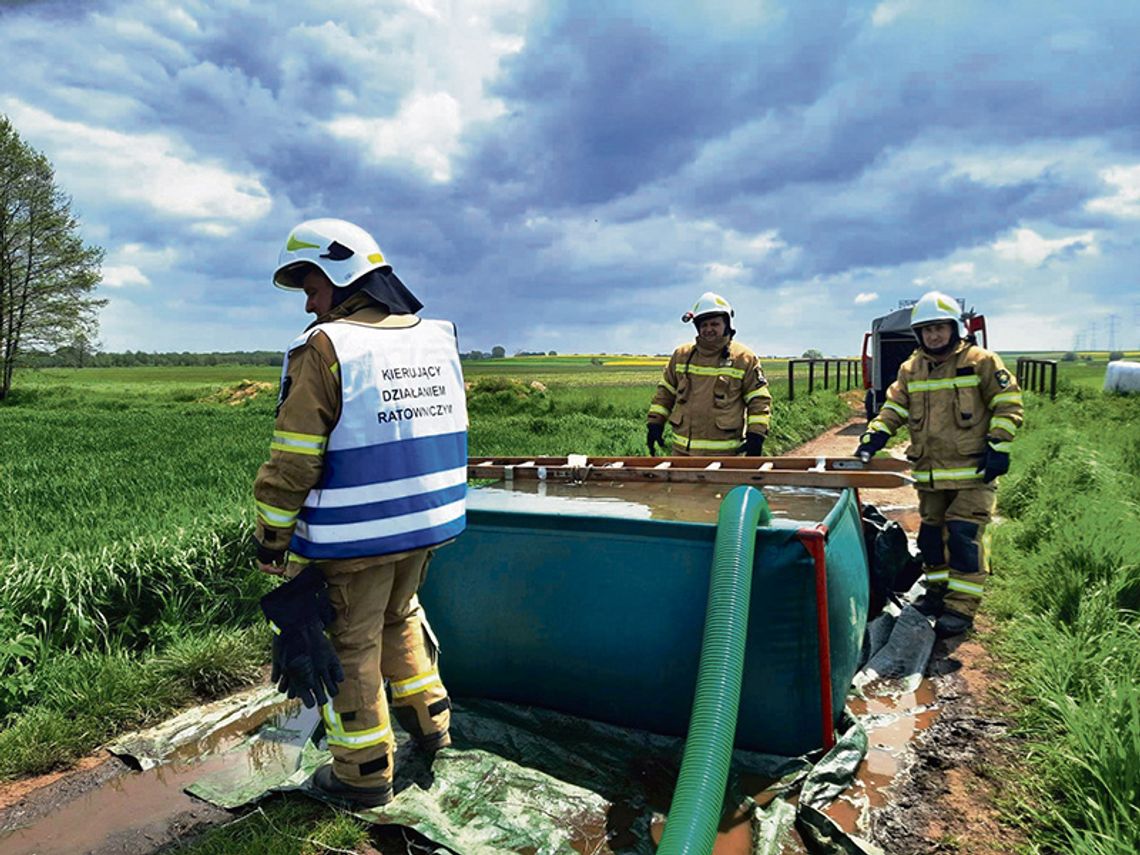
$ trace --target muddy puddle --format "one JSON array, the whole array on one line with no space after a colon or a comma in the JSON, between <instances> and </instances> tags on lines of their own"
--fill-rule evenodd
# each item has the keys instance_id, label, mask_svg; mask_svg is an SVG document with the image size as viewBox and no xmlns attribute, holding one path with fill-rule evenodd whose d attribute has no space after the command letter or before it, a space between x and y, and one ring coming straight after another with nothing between
<instances>
[{"instance_id":1,"label":"muddy puddle","mask_svg":"<svg viewBox=\"0 0 1140 855\"><path fill-rule=\"evenodd\" d=\"M151 851L158 846L177 839L180 832L206 821L216 822L229 816L182 791L207 773L252 779L273 770L292 771L296 763L298 735L309 733L316 722L316 711L305 710L293 702L256 711L203 738L180 746L171 753L169 762L138 772L121 760L110 758L111 780L96 783L93 789L72 796L54 786L30 793L28 798L0 814L0 852L10 855L45 853ZM266 737L249 742L239 750L230 750L263 724Z\"/></svg>"},{"instance_id":2,"label":"muddy puddle","mask_svg":"<svg viewBox=\"0 0 1140 855\"><path fill-rule=\"evenodd\" d=\"M663 520L716 524L721 501L733 487L727 485L692 483L652 483L592 480L580 483L521 480L500 482L472 489L468 494L468 508L479 510L507 510L553 514ZM774 525L821 522L834 506L840 494L839 490L780 486L760 487L769 505Z\"/></svg>"},{"instance_id":3,"label":"muddy puddle","mask_svg":"<svg viewBox=\"0 0 1140 855\"><path fill-rule=\"evenodd\" d=\"M868 836L869 810L885 806L891 799L891 787L902 768L907 747L919 732L930 727L938 716L938 709L934 685L924 678L913 692L901 691L888 680L865 687L865 698L848 700L848 709L861 720L868 737L867 753L857 769L854 783L823 811L848 833Z\"/></svg>"},{"instance_id":4,"label":"muddy puddle","mask_svg":"<svg viewBox=\"0 0 1140 855\"><path fill-rule=\"evenodd\" d=\"M850 699L846 708L862 722L868 738L868 752L857 768L853 783L823 810L844 832L869 840L870 811L887 805L893 797L892 787L904 766L907 747L918 733L930 727L939 715L935 689L929 680L923 679L915 691L906 691L887 680L865 688L865 698ZM751 810L741 809L724 818L720 824L712 853L716 855L751 855L753 834ZM763 808L774 797L767 787L773 782L743 775L741 782L745 791ZM793 831L781 851L781 855L805 855L808 850ZM655 844L660 843L665 827L664 817L656 817L649 830Z\"/></svg>"}]
</instances>

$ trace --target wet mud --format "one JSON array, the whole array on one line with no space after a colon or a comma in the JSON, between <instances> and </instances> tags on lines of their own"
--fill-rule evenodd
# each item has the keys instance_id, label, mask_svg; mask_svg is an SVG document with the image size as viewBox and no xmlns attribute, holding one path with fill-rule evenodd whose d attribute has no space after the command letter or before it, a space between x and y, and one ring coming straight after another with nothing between
<instances>
[{"instance_id":1,"label":"wet mud","mask_svg":"<svg viewBox=\"0 0 1140 855\"><path fill-rule=\"evenodd\" d=\"M70 774L28 793L0 812L0 851L8 855L33 855L37 853L97 853L103 855L150 853L209 827L234 819L231 813L186 794L183 789L204 775L230 769L235 774L252 776L269 765L292 763L271 741L252 743L250 751L226 751L271 717L284 727L298 714L294 703L257 711L200 740L193 740L175 749L170 762L145 770L111 755L95 767Z\"/></svg>"}]
</instances>

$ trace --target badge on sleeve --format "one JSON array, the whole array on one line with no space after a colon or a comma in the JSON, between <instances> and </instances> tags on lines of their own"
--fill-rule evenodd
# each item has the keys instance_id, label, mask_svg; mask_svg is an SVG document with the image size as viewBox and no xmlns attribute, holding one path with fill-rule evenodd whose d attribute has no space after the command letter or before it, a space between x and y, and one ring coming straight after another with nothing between
<instances>
[{"instance_id":1,"label":"badge on sleeve","mask_svg":"<svg viewBox=\"0 0 1140 855\"><path fill-rule=\"evenodd\" d=\"M1011 384L1011 374L1005 369L999 369L995 374L995 379L1001 389L1005 389Z\"/></svg>"}]
</instances>

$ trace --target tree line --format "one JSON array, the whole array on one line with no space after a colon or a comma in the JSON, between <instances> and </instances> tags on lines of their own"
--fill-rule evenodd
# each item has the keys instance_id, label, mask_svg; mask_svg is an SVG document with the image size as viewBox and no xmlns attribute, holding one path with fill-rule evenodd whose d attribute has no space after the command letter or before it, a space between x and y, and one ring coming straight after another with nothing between
<instances>
[{"instance_id":1,"label":"tree line","mask_svg":"<svg viewBox=\"0 0 1140 855\"><path fill-rule=\"evenodd\" d=\"M30 349L20 353L19 366L26 368L81 368L191 366L263 366L280 367L284 361L282 351L182 352L147 352L141 351L101 352L81 337L71 343L51 351ZM497 346L489 352L474 350L460 353L460 358L466 361L506 357L505 347ZM514 356L556 356L554 351L541 352L517 351Z\"/></svg>"}]
</instances>

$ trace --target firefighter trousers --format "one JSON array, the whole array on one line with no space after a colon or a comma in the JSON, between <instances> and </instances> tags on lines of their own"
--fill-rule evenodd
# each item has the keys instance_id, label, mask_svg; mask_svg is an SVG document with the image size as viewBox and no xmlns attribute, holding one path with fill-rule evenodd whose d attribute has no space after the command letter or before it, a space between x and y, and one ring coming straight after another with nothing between
<instances>
[{"instance_id":1,"label":"firefighter trousers","mask_svg":"<svg viewBox=\"0 0 1140 855\"><path fill-rule=\"evenodd\" d=\"M417 596L431 558L431 550L420 549L388 556L319 562L337 615L328 632L346 675L337 695L321 709L336 777L344 783L364 787L381 786L393 780L393 739L383 681L388 680L393 714L423 747L433 750L449 743L450 701L438 672L436 646Z\"/></svg>"},{"instance_id":2,"label":"firefighter trousers","mask_svg":"<svg viewBox=\"0 0 1140 855\"><path fill-rule=\"evenodd\" d=\"M924 565L925 587L929 592L942 594L945 607L972 618L978 609L989 570L987 525L991 522L995 506L996 490L992 484L963 489L937 490L918 490L921 522L917 541Z\"/></svg>"}]
</instances>

